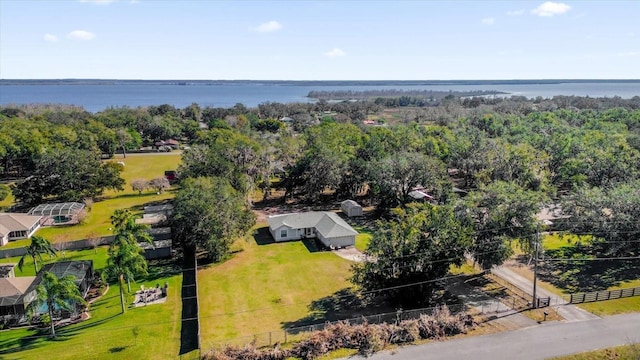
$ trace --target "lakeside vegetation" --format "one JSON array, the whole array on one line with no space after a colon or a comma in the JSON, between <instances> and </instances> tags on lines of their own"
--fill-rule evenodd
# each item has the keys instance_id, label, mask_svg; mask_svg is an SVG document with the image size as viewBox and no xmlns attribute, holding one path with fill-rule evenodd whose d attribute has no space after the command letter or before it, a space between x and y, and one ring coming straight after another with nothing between
<instances>
[{"instance_id":1,"label":"lakeside vegetation","mask_svg":"<svg viewBox=\"0 0 640 360\"><path fill-rule=\"evenodd\" d=\"M369 291L360 305L424 307L443 300L442 290L434 280L445 276L454 265L462 265L468 253L485 269L511 258L514 243L525 257L533 254L537 221L534 216L544 205L559 204L571 220L554 219L557 231L582 236L579 244L552 237L543 241L548 261L540 273L561 291L637 285L638 261L582 262L573 259L638 257L638 216L636 204L640 202L640 99L560 97L549 99L451 98L434 107L406 107L394 118L368 125L364 120L386 116L382 105L369 102L298 104L262 104L256 108L201 108L195 104L182 110L164 105L133 109L115 107L93 115L76 108L35 106L0 108L0 175L20 186L32 173L47 179L63 167L40 168L50 163L47 152L68 148L90 157L115 155L104 163L126 162L113 174L122 180L121 185L90 189L95 201L83 226L40 230L39 234L55 242L111 232L109 217L116 208L139 211L142 205L178 197L177 213L186 225L174 239L174 247L186 253L198 254L203 262L214 261L198 271L203 343L208 346L230 339L359 313L351 306L336 314L313 307L350 287ZM360 226L355 247L378 259L378 267L354 267L347 261L303 243L272 244L252 236L253 231L263 234L249 209L308 209L330 207L349 197L371 208L371 222ZM118 316L99 309L119 310L119 298L95 304L95 327L77 326L77 336L69 336L59 343L75 344L77 337L98 340L99 329L119 331L124 339L130 330L122 319L155 327L151 316L137 309ZM176 169L183 180L172 191L139 193L130 186L133 179L158 177L167 169ZM121 157L120 152L154 144L173 137L188 145L184 153ZM143 341L156 344L152 336L170 339L159 352L175 357L180 339L174 324L165 324ZM43 190L45 200L86 200L87 192L68 192L61 183ZM100 352L136 357L143 353L123 340L107 341ZM611 309L592 309L600 314L639 310L634 298L609 301ZM72 258L92 258L103 268L106 249L66 252ZM0 345L12 355L32 332L22 330ZM25 353L31 357L60 345L39 338ZM418 187L433 197L430 203L415 204L408 192ZM169 319L181 317L178 297L159 313ZM181 276L162 274L147 282L169 281L177 296ZM400 285L411 289L411 294L383 289ZM443 265L429 272L423 270L435 263ZM196 214L208 214L206 223ZM13 197L0 204L12 204Z\"/></svg>"}]
</instances>

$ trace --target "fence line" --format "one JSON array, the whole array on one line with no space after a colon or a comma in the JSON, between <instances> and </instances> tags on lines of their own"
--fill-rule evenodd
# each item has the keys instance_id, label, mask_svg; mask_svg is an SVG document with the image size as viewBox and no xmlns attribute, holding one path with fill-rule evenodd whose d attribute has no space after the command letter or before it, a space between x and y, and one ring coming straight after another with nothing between
<instances>
[{"instance_id":1,"label":"fence line","mask_svg":"<svg viewBox=\"0 0 640 360\"><path fill-rule=\"evenodd\" d=\"M329 325L341 322L347 322L351 324L361 324L366 322L370 324L389 323L395 323L400 321L419 318L422 315L431 315L437 307L424 308L407 310L402 310L333 321L294 327L273 331L249 335L225 340L208 342L203 348L203 353L213 349L218 349L228 345L243 346L252 342L256 347L271 346L300 340L306 335L314 331L318 331L323 329ZM493 314L505 311L505 305L499 302L492 300L488 300L479 305L474 303L473 308L483 314ZM445 304L453 314L454 313L469 309L471 305L463 304L455 304L449 305Z\"/></svg>"},{"instance_id":2,"label":"fence line","mask_svg":"<svg viewBox=\"0 0 640 360\"><path fill-rule=\"evenodd\" d=\"M636 296L640 296L640 287L636 287L634 288L630 288L611 290L581 293L575 293L562 296L564 300L571 304L576 304L588 302L592 302L609 300L628 297Z\"/></svg>"},{"instance_id":3,"label":"fence line","mask_svg":"<svg viewBox=\"0 0 640 360\"><path fill-rule=\"evenodd\" d=\"M98 237L90 239L84 239L61 242L53 243L52 246L58 251L76 250L89 249L104 245L108 245L112 243L115 237L114 235L109 235L107 236ZM0 258L4 258L22 256L27 252L27 247L18 247L20 248L0 249ZM153 228L149 231L155 241L162 240L166 240L171 238L170 228Z\"/></svg>"},{"instance_id":4,"label":"fence line","mask_svg":"<svg viewBox=\"0 0 640 360\"><path fill-rule=\"evenodd\" d=\"M516 296L527 302L532 302L533 297L518 287L514 285L507 280L495 274L491 273L487 273L485 276L491 280L504 287L510 292Z\"/></svg>"}]
</instances>

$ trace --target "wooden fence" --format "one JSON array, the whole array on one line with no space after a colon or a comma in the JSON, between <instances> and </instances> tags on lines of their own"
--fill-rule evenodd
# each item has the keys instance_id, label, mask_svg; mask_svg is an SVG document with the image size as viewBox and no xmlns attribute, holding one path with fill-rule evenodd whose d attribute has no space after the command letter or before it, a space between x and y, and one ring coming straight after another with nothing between
<instances>
[{"instance_id":1,"label":"wooden fence","mask_svg":"<svg viewBox=\"0 0 640 360\"><path fill-rule=\"evenodd\" d=\"M634 288L630 288L611 290L593 292L581 293L576 293L563 296L564 300L571 304L576 304L588 302L592 302L616 299L621 298L636 296L640 296L640 287L636 287Z\"/></svg>"},{"instance_id":2,"label":"wooden fence","mask_svg":"<svg viewBox=\"0 0 640 360\"><path fill-rule=\"evenodd\" d=\"M99 237L92 239L85 239L70 241L54 243L53 246L57 251L66 251L86 249L94 248L98 246L107 245L111 244L115 238L112 234L107 236ZM155 241L171 239L171 228L165 227L167 228L155 228L149 229L149 232ZM27 247L18 247L20 248L0 249L0 258L5 258L23 256L27 251Z\"/></svg>"}]
</instances>

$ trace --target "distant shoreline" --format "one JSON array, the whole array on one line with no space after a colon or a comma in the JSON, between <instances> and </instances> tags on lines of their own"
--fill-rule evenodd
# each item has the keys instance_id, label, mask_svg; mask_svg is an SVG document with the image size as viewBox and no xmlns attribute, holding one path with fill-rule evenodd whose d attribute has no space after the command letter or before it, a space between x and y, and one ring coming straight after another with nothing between
<instances>
[{"instance_id":1,"label":"distant shoreline","mask_svg":"<svg viewBox=\"0 0 640 360\"><path fill-rule=\"evenodd\" d=\"M143 85L182 85L187 86L218 85L276 85L285 86L289 85L296 86L352 86L356 85L367 86L419 86L442 85L522 85L580 83L640 83L640 79L525 79L503 80L179 80L131 80L109 79L0 79L0 86L17 85L125 85Z\"/></svg>"}]
</instances>

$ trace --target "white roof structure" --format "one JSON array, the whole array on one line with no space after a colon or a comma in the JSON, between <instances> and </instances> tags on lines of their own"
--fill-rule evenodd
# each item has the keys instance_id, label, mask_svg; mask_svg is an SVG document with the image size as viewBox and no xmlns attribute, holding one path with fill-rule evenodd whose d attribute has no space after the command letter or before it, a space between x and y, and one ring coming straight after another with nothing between
<instances>
[{"instance_id":1,"label":"white roof structure","mask_svg":"<svg viewBox=\"0 0 640 360\"><path fill-rule=\"evenodd\" d=\"M430 195L422 191L418 190L414 190L410 192L409 191L408 195L413 198L417 200L421 200L425 199L430 200L434 199L433 196Z\"/></svg>"},{"instance_id":2,"label":"white roof structure","mask_svg":"<svg viewBox=\"0 0 640 360\"><path fill-rule=\"evenodd\" d=\"M308 212L304 213L296 213L276 215L269 216L267 221L271 229L277 229L283 226L294 229L315 228L317 232L326 238L358 235L358 233L338 215L332 212Z\"/></svg>"},{"instance_id":3,"label":"white roof structure","mask_svg":"<svg viewBox=\"0 0 640 360\"><path fill-rule=\"evenodd\" d=\"M64 215L74 215L81 211L85 206L84 204L75 202L68 202L66 203L57 203L41 204L31 209L28 213L30 215L51 216Z\"/></svg>"},{"instance_id":4,"label":"white roof structure","mask_svg":"<svg viewBox=\"0 0 640 360\"><path fill-rule=\"evenodd\" d=\"M358 203L353 200L346 200L341 203L341 207L344 208L361 208L361 207Z\"/></svg>"},{"instance_id":5,"label":"white roof structure","mask_svg":"<svg viewBox=\"0 0 640 360\"><path fill-rule=\"evenodd\" d=\"M42 216L36 216L23 213L0 213L0 235L7 235L11 232L18 231L26 231L30 229L37 223L41 220Z\"/></svg>"}]
</instances>

